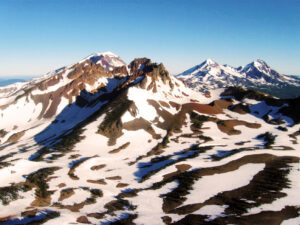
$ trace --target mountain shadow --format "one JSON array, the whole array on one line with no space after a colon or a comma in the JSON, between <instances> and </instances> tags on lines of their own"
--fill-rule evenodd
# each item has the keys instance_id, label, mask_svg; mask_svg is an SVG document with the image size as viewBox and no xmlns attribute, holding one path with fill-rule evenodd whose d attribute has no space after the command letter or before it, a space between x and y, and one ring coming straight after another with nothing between
<instances>
[{"instance_id":1,"label":"mountain shadow","mask_svg":"<svg viewBox=\"0 0 300 225\"><path fill-rule=\"evenodd\" d=\"M124 83L118 78L111 78L113 79L108 79L108 83L106 87L102 87L96 93L90 93L85 90L82 90L73 103L66 106L44 130L33 137L37 144L41 146L37 152L30 156L30 160L42 160L44 155L54 153L58 153L52 158L47 159L52 159L61 156L66 152L71 151L75 144L84 138L81 135L84 126L95 120L107 110L110 102L120 96L125 94L127 89L119 87ZM115 80L118 79L118 82Z\"/></svg>"}]
</instances>

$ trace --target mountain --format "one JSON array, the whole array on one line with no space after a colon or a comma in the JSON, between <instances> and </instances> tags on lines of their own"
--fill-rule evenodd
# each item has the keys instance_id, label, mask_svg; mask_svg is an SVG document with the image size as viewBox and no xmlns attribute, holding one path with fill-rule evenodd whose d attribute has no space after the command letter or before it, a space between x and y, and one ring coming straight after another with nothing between
<instances>
[{"instance_id":1,"label":"mountain","mask_svg":"<svg viewBox=\"0 0 300 225\"><path fill-rule=\"evenodd\" d=\"M0 224L81 224L85 223L98 224L250 224L299 223L300 215L298 194L300 169L299 138L300 134L299 99L277 99L259 92L235 87L212 90L203 93L192 90L176 77L170 75L163 64L154 63L148 58L138 58L127 64L113 53L96 53L74 64L49 73L42 77L16 85L3 87L0 102L0 181ZM210 60L198 68L211 70L215 63ZM215 74L221 72L216 67Z\"/></svg>"},{"instance_id":2,"label":"mountain","mask_svg":"<svg viewBox=\"0 0 300 225\"><path fill-rule=\"evenodd\" d=\"M205 91L217 88L221 88L233 86L237 86L246 87L246 88L261 91L273 95L280 98L292 98L300 96L300 79L296 77L282 75L271 68L264 61L259 59L242 67L236 68L226 65L221 65L210 59L208 59L202 63L176 76L183 80L187 85L196 90Z\"/></svg>"}]
</instances>

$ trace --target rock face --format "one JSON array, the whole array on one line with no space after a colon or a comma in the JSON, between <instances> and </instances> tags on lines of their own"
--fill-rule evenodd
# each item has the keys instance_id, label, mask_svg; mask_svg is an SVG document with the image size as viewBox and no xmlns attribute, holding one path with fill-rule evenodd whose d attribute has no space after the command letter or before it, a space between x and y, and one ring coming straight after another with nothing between
<instances>
[{"instance_id":1,"label":"rock face","mask_svg":"<svg viewBox=\"0 0 300 225\"><path fill-rule=\"evenodd\" d=\"M76 221L79 223L86 224L90 224L91 223L88 219L88 218L84 216L79 216L81 217L78 217Z\"/></svg>"},{"instance_id":2,"label":"rock face","mask_svg":"<svg viewBox=\"0 0 300 225\"><path fill-rule=\"evenodd\" d=\"M21 85L16 91L1 98L0 125L0 221L6 224L48 223L139 224L279 224L285 221L297 224L300 218L298 191L299 178L300 142L299 99L278 99L264 93L239 87L211 90L207 93L195 92L175 77L170 75L163 64L157 64L146 58L135 59L127 66L113 53L101 53L90 56L77 63L58 70L42 78ZM209 70L218 66L211 59L198 68Z\"/></svg>"},{"instance_id":3,"label":"rock face","mask_svg":"<svg viewBox=\"0 0 300 225\"><path fill-rule=\"evenodd\" d=\"M132 74L136 75L137 76L146 75L152 77L153 77L154 80L158 80L158 78L162 79L163 81L170 80L170 76L168 71L165 68L163 64L152 63L150 59L144 58L134 59L129 65L130 70L131 69Z\"/></svg>"},{"instance_id":4,"label":"rock face","mask_svg":"<svg viewBox=\"0 0 300 225\"><path fill-rule=\"evenodd\" d=\"M300 79L296 77L282 75L274 70L264 61L259 59L242 67L236 68L226 65L220 65L216 62L210 59L208 59L202 63L176 76L183 80L187 85L196 90L205 91L217 88L222 88L236 86L247 87L245 88L261 91L282 98L292 98L300 96Z\"/></svg>"}]
</instances>

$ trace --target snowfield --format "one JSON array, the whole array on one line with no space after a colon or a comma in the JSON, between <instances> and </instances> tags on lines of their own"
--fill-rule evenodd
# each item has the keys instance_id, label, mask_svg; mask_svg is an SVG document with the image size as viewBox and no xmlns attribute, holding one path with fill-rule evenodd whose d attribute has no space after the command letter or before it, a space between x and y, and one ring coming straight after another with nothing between
<instances>
[{"instance_id":1,"label":"snowfield","mask_svg":"<svg viewBox=\"0 0 300 225\"><path fill-rule=\"evenodd\" d=\"M150 224L298 224L300 216L299 188L300 166L300 126L297 115L297 104L289 100L283 102L257 93L249 96L246 90L220 88L205 93L192 90L175 77L169 75L163 66L144 59L137 59L128 66L115 54L108 52L92 54L78 63L49 74L37 80L15 85L16 90L8 94L3 94L0 99L0 224L26 224L33 222L40 224ZM185 73L194 75L201 69L217 65L211 59L205 64ZM241 75L228 65L211 71L218 77L220 69ZM59 73L64 77L57 83L46 83ZM38 88L34 85L44 81L49 87ZM112 73L116 70L117 75L122 71L130 72L120 77ZM26 85L27 94L17 98ZM245 96L242 100L237 98L240 94ZM36 94L47 96L37 98ZM44 98L50 98L48 105ZM243 69L249 71L250 66ZM66 86L75 85L70 89ZM95 73L102 73L94 77Z\"/></svg>"}]
</instances>

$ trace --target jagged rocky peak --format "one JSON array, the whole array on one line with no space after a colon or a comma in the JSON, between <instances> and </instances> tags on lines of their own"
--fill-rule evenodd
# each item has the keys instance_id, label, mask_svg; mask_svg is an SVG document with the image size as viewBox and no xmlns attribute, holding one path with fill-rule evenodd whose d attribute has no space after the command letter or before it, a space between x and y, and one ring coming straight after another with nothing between
<instances>
[{"instance_id":1,"label":"jagged rocky peak","mask_svg":"<svg viewBox=\"0 0 300 225\"><path fill-rule=\"evenodd\" d=\"M162 63L158 64L157 63L153 63L150 59L146 58L136 58L138 59L134 59L129 65L130 70L133 75L139 75L137 76L145 75L151 77L156 80L159 78L160 78L164 81L166 80L170 80L170 77L169 73L166 69Z\"/></svg>"},{"instance_id":2,"label":"jagged rocky peak","mask_svg":"<svg viewBox=\"0 0 300 225\"><path fill-rule=\"evenodd\" d=\"M152 63L150 59L146 58L138 58L134 59L129 65L129 68L132 74L136 75L140 75L144 73L144 68Z\"/></svg>"},{"instance_id":3,"label":"jagged rocky peak","mask_svg":"<svg viewBox=\"0 0 300 225\"><path fill-rule=\"evenodd\" d=\"M131 74L131 78L127 81L133 80L140 77L142 79L139 85L143 88L147 89L148 90L152 90L153 92L157 92L157 88L164 86L162 85L167 85L168 89L172 90L174 86L171 76L162 63L158 64L159 63L153 63L150 59L146 58L135 58L129 65L129 69Z\"/></svg>"}]
</instances>

